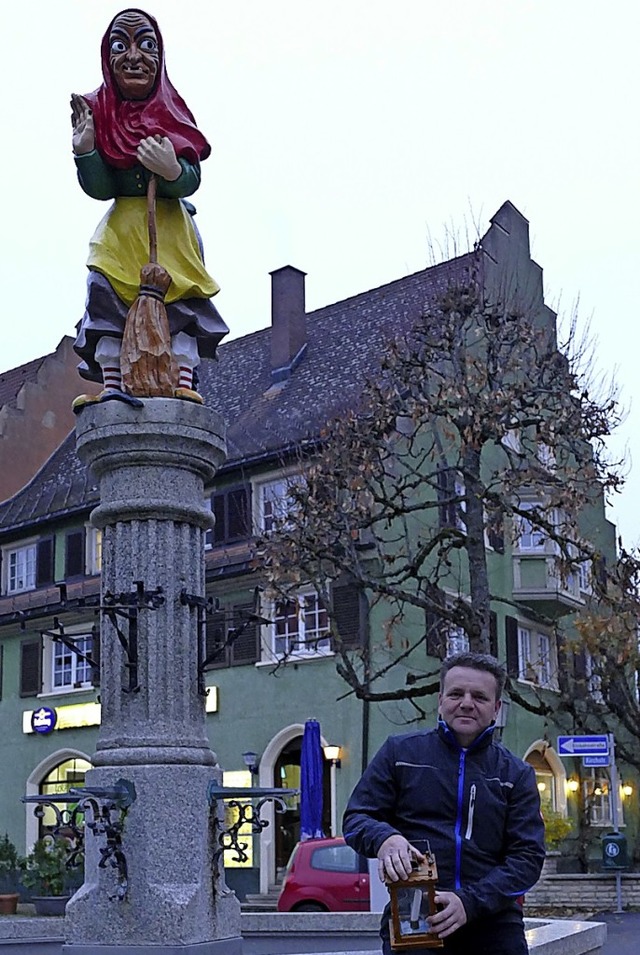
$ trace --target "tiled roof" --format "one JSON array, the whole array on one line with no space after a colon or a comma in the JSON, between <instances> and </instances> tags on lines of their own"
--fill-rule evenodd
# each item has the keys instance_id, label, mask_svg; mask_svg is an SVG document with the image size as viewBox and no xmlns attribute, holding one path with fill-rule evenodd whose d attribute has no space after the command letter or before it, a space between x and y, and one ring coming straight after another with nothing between
<instances>
[{"instance_id":1,"label":"tiled roof","mask_svg":"<svg viewBox=\"0 0 640 955\"><path fill-rule=\"evenodd\" d=\"M205 361L200 368L200 389L208 406L220 411L227 423L228 458L223 470L230 470L260 458L272 457L304 440L316 438L323 424L343 408L353 404L366 378L374 372L387 342L407 333L436 294L444 289L453 276L462 276L472 265L472 255L465 255L307 314L307 349L288 379L274 386L271 378L270 327L221 345L217 361ZM72 432L26 487L0 506L0 532L4 537L29 524L91 507L98 501L97 485L75 453L75 436Z\"/></svg>"},{"instance_id":2,"label":"tiled roof","mask_svg":"<svg viewBox=\"0 0 640 955\"><path fill-rule=\"evenodd\" d=\"M6 405L14 405L18 394L24 383L35 381L39 370L48 356L43 356L15 368L6 371L0 374L0 409Z\"/></svg>"}]
</instances>

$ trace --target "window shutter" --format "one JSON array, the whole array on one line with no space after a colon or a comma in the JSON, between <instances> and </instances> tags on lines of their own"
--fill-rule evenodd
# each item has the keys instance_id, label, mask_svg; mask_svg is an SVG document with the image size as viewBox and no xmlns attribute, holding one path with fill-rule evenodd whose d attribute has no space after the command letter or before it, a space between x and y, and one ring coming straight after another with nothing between
<instances>
[{"instance_id":1,"label":"window shutter","mask_svg":"<svg viewBox=\"0 0 640 955\"><path fill-rule=\"evenodd\" d=\"M497 614L491 610L489 620L489 630L490 652L494 657L498 658L499 655L498 642Z\"/></svg>"},{"instance_id":2,"label":"window shutter","mask_svg":"<svg viewBox=\"0 0 640 955\"><path fill-rule=\"evenodd\" d=\"M587 695L588 689L588 676L587 659L585 651L581 650L573 654L574 690L576 697L583 698Z\"/></svg>"},{"instance_id":3,"label":"window shutter","mask_svg":"<svg viewBox=\"0 0 640 955\"><path fill-rule=\"evenodd\" d=\"M427 655L443 661L446 657L447 649L446 630L439 615L431 611L425 611L426 650Z\"/></svg>"},{"instance_id":4,"label":"window shutter","mask_svg":"<svg viewBox=\"0 0 640 955\"><path fill-rule=\"evenodd\" d=\"M515 618L508 616L505 619L506 652L507 672L509 676L517 678L519 670L518 657L518 623Z\"/></svg>"},{"instance_id":5,"label":"window shutter","mask_svg":"<svg viewBox=\"0 0 640 955\"><path fill-rule=\"evenodd\" d=\"M248 488L244 486L230 490L227 494L227 539L231 541L234 540L242 540L250 537L250 524L249 517L250 513Z\"/></svg>"},{"instance_id":6,"label":"window shutter","mask_svg":"<svg viewBox=\"0 0 640 955\"><path fill-rule=\"evenodd\" d=\"M94 667L92 669L91 679L93 686L97 687L100 686L100 629L97 623L92 627L91 636L92 636L91 645L90 656L94 663Z\"/></svg>"},{"instance_id":7,"label":"window shutter","mask_svg":"<svg viewBox=\"0 0 640 955\"><path fill-rule=\"evenodd\" d=\"M41 692L41 638L25 640L20 644L20 697L34 696Z\"/></svg>"},{"instance_id":8,"label":"window shutter","mask_svg":"<svg viewBox=\"0 0 640 955\"><path fill-rule=\"evenodd\" d=\"M230 651L231 665L245 665L254 663L258 660L259 650L259 644L258 640L259 630L257 622L248 620L250 615L254 613L254 608L252 604L233 606L232 615L232 629L243 630L231 645Z\"/></svg>"},{"instance_id":9,"label":"window shutter","mask_svg":"<svg viewBox=\"0 0 640 955\"><path fill-rule=\"evenodd\" d=\"M4 645L0 643L0 700L2 700L3 690L3 665Z\"/></svg>"},{"instance_id":10,"label":"window shutter","mask_svg":"<svg viewBox=\"0 0 640 955\"><path fill-rule=\"evenodd\" d=\"M54 577L54 538L50 537L38 541L36 547L36 587L46 586L53 583Z\"/></svg>"},{"instance_id":11,"label":"window shutter","mask_svg":"<svg viewBox=\"0 0 640 955\"><path fill-rule=\"evenodd\" d=\"M443 468L439 468L436 473L439 524L441 528L450 526L450 506L448 500L450 496L449 489L449 472Z\"/></svg>"},{"instance_id":12,"label":"window shutter","mask_svg":"<svg viewBox=\"0 0 640 955\"><path fill-rule=\"evenodd\" d=\"M228 666L228 651L225 645L227 639L226 612L220 611L207 616L206 621L206 659L213 657L207 665L206 669L220 668Z\"/></svg>"},{"instance_id":13,"label":"window shutter","mask_svg":"<svg viewBox=\"0 0 640 955\"><path fill-rule=\"evenodd\" d=\"M65 559L65 578L76 577L84 574L85 566L85 532L82 530L73 532L66 534Z\"/></svg>"},{"instance_id":14,"label":"window shutter","mask_svg":"<svg viewBox=\"0 0 640 955\"><path fill-rule=\"evenodd\" d=\"M363 646L365 642L366 599L360 588L353 583L337 584L332 587L332 605L334 620L344 648L353 649Z\"/></svg>"}]
</instances>

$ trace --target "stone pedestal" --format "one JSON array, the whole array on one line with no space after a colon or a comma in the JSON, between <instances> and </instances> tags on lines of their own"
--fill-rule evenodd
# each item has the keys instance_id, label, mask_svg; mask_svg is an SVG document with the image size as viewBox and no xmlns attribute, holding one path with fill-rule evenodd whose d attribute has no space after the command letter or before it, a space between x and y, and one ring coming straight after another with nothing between
<instances>
[{"instance_id":1,"label":"stone pedestal","mask_svg":"<svg viewBox=\"0 0 640 955\"><path fill-rule=\"evenodd\" d=\"M86 407L77 420L77 451L99 481L101 502L90 518L103 532L101 605L138 603L134 614L101 615L101 681L102 723L87 787L109 787L122 778L135 786L136 799L127 811L122 840L128 866L128 891L123 901L116 898L117 878L114 868L98 869L102 840L87 833L85 883L67 906L65 954L72 955L186 954L240 953L239 902L225 887L221 869L213 871L213 811L206 800L209 783L221 780L214 753L210 750L205 727L205 699L199 691L198 666L203 656L197 609L184 600L184 595L205 596L204 535L213 520L204 502L204 487L225 457L224 427L219 416L207 408L176 399L146 399L140 409L115 401Z\"/></svg>"}]
</instances>

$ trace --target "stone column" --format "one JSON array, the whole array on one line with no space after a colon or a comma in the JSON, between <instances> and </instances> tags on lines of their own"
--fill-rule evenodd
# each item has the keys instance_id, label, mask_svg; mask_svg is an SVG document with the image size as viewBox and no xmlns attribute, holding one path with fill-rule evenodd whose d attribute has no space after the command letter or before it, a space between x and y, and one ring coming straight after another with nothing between
<instances>
[{"instance_id":1,"label":"stone column","mask_svg":"<svg viewBox=\"0 0 640 955\"><path fill-rule=\"evenodd\" d=\"M87 833L85 883L66 908L67 955L175 955L236 955L241 952L239 905L234 894L226 890L221 870L213 871L212 811L207 800L208 785L221 776L205 730L205 699L199 691L198 666L200 657L197 610L180 599L182 594L205 596L204 535L212 523L211 511L204 505L204 486L225 458L224 427L219 415L203 406L174 399L152 398L137 409L116 400L85 407L77 421L77 452L99 481L101 502L90 518L103 532L101 601L103 606L125 594L125 602L139 587L153 606L138 608L135 623L119 615L111 619L101 613L101 683L102 723L87 787L108 787L123 779L135 785L136 799L127 811L122 844L128 864L129 889L124 900L116 899L116 870L98 868L103 841Z\"/></svg>"}]
</instances>

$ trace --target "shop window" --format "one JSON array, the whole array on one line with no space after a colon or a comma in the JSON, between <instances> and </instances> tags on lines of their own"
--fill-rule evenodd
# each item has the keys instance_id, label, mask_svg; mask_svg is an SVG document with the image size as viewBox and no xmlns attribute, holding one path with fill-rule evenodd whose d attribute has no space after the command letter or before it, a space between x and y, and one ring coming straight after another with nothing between
<instances>
[{"instance_id":1,"label":"shop window","mask_svg":"<svg viewBox=\"0 0 640 955\"><path fill-rule=\"evenodd\" d=\"M550 765L542 753L537 750L532 750L526 757L526 762L533 766L535 772L537 785L540 796L541 806L542 810L558 811L559 805L556 783L556 778Z\"/></svg>"},{"instance_id":2,"label":"shop window","mask_svg":"<svg viewBox=\"0 0 640 955\"><path fill-rule=\"evenodd\" d=\"M613 825L612 810L612 795L610 775L608 769L604 768L583 770L583 796L586 819L589 825L599 827L608 827ZM617 808L618 824L623 824L622 801L618 792Z\"/></svg>"},{"instance_id":3,"label":"shop window","mask_svg":"<svg viewBox=\"0 0 640 955\"><path fill-rule=\"evenodd\" d=\"M66 793L73 788L80 788L84 786L86 772L92 768L92 764L83 758L72 758L63 761L52 769L43 779L39 787L39 794L49 799L56 795ZM56 814L53 807L48 806L44 808L44 814L39 820L39 839L51 832L57 824ZM58 803L57 808L63 815L63 819L68 819L76 804Z\"/></svg>"},{"instance_id":4,"label":"shop window","mask_svg":"<svg viewBox=\"0 0 640 955\"><path fill-rule=\"evenodd\" d=\"M247 822L242 825L238 831L238 841L242 846L244 858L240 857L236 850L225 848L223 854L224 868L250 868L254 866L254 835L251 823ZM230 788L248 788L253 785L251 774L247 769L240 771L223 771L223 786ZM240 817L241 807L252 805L249 797L245 800L240 798L232 802L224 801L225 829L228 829L238 821Z\"/></svg>"}]
</instances>

